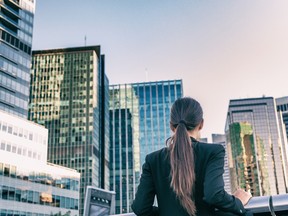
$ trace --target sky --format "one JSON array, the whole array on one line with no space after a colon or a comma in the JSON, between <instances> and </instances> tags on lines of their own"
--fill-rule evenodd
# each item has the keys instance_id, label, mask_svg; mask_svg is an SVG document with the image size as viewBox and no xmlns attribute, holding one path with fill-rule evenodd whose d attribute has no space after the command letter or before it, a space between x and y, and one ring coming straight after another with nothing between
<instances>
[{"instance_id":1,"label":"sky","mask_svg":"<svg viewBox=\"0 0 288 216\"><path fill-rule=\"evenodd\" d=\"M184 96L190 96L199 101L203 107L205 124L202 133L202 137L208 137L211 142L211 133L224 133L225 124L229 101L231 99L271 96L276 98L288 96L288 0L282 0L273 1L267 0L133 0L37 0L34 23L33 44L33 50L49 49L95 45L101 45L101 51L105 56L105 67L110 84L132 83L137 82L182 79L183 83Z\"/></svg>"}]
</instances>

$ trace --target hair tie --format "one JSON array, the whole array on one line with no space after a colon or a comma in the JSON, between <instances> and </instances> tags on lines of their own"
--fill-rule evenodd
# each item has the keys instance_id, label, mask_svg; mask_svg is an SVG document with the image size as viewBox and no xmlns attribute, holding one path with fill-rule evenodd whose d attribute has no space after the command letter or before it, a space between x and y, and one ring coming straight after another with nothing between
<instances>
[{"instance_id":1,"label":"hair tie","mask_svg":"<svg viewBox=\"0 0 288 216\"><path fill-rule=\"evenodd\" d=\"M185 120L180 120L178 124L182 123L182 124L186 125L186 124Z\"/></svg>"}]
</instances>

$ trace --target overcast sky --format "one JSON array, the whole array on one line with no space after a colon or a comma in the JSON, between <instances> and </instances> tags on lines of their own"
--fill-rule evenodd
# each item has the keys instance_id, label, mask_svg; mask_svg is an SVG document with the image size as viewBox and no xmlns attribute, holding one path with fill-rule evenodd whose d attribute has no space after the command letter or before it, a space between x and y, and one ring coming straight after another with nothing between
<instances>
[{"instance_id":1,"label":"overcast sky","mask_svg":"<svg viewBox=\"0 0 288 216\"><path fill-rule=\"evenodd\" d=\"M101 45L102 52L106 57L106 71L111 84L178 79L183 79L184 95L196 98L202 105L204 109L205 126L201 136L210 138L211 133L224 133L224 129L229 100L241 98L269 96L278 97L288 96L288 0L273 1L269 0L213 0L209 1L201 0L37 0L34 24L33 50L85 46L85 35L87 45Z\"/></svg>"}]
</instances>

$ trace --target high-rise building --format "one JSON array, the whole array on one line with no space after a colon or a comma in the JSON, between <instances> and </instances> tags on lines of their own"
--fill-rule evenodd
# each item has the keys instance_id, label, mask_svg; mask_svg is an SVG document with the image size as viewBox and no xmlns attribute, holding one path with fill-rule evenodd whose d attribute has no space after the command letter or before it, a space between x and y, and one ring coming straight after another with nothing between
<instances>
[{"instance_id":1,"label":"high-rise building","mask_svg":"<svg viewBox=\"0 0 288 216\"><path fill-rule=\"evenodd\" d=\"M279 112L281 111L284 124L285 124L285 126L287 137L288 139L288 97L283 97L281 98L276 98L277 110Z\"/></svg>"},{"instance_id":2,"label":"high-rise building","mask_svg":"<svg viewBox=\"0 0 288 216\"><path fill-rule=\"evenodd\" d=\"M30 80L31 51L35 2L34 0L0 0L0 109L10 113L12 113L22 117L27 118L28 114L29 86Z\"/></svg>"},{"instance_id":3,"label":"high-rise building","mask_svg":"<svg viewBox=\"0 0 288 216\"><path fill-rule=\"evenodd\" d=\"M37 216L66 215L70 212L71 216L79 215L79 194L80 174L74 170L49 163L47 165L47 152L48 130L41 126L22 118L0 110L0 216L17 215L33 215Z\"/></svg>"},{"instance_id":4,"label":"high-rise building","mask_svg":"<svg viewBox=\"0 0 288 216\"><path fill-rule=\"evenodd\" d=\"M182 80L173 80L171 81L164 81L126 84L110 86L110 153L111 169L110 182L111 185L110 190L116 191L116 213L125 213L131 211L131 205L135 195L139 181L141 170L141 166L144 162L146 154L159 149L165 146L165 141L171 134L169 125L170 117L170 109L174 101L183 95L182 84Z\"/></svg>"},{"instance_id":5,"label":"high-rise building","mask_svg":"<svg viewBox=\"0 0 288 216\"><path fill-rule=\"evenodd\" d=\"M81 173L80 202L80 214L83 214L83 207L86 186L92 186L107 189L109 188L109 102L108 98L109 90L108 80L105 74L104 57L101 53L100 46L83 47L60 49L33 51L29 112L29 119L43 125L49 130L48 145L48 160L49 162L75 169Z\"/></svg>"},{"instance_id":6,"label":"high-rise building","mask_svg":"<svg viewBox=\"0 0 288 216\"><path fill-rule=\"evenodd\" d=\"M254 98L234 100L230 100L225 130L227 138L227 144L231 181L231 190L234 191L239 186L251 190L252 195L269 195L282 194L287 192L287 163L284 148L287 146L286 139L283 139L283 127L281 116L277 113L275 100L271 97L265 97L261 98Z\"/></svg>"},{"instance_id":7,"label":"high-rise building","mask_svg":"<svg viewBox=\"0 0 288 216\"><path fill-rule=\"evenodd\" d=\"M214 143L221 144L225 149L224 165L224 169L223 178L225 185L224 187L225 189L228 193L232 193L231 189L230 180L230 175L228 162L227 147L226 142L226 138L225 134L212 134L212 143Z\"/></svg>"}]
</instances>

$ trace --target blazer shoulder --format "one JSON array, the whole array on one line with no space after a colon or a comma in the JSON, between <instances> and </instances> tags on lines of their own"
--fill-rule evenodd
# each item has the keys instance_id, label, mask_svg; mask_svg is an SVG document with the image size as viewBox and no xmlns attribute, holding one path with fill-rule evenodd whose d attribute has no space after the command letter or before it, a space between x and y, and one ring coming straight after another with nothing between
<instances>
[{"instance_id":1,"label":"blazer shoulder","mask_svg":"<svg viewBox=\"0 0 288 216\"><path fill-rule=\"evenodd\" d=\"M197 146L198 147L200 151L204 151L210 154L217 154L221 152L225 152L225 148L220 144L212 143L205 143L199 142Z\"/></svg>"},{"instance_id":2,"label":"blazer shoulder","mask_svg":"<svg viewBox=\"0 0 288 216\"><path fill-rule=\"evenodd\" d=\"M153 163L160 160L161 161L166 159L167 157L168 149L169 148L165 147L161 149L153 152L146 155L145 162L148 163Z\"/></svg>"},{"instance_id":3,"label":"blazer shoulder","mask_svg":"<svg viewBox=\"0 0 288 216\"><path fill-rule=\"evenodd\" d=\"M168 151L167 147L165 147L161 149L153 152L146 155L146 160L147 160L159 157L160 156L164 156L166 155Z\"/></svg>"}]
</instances>

